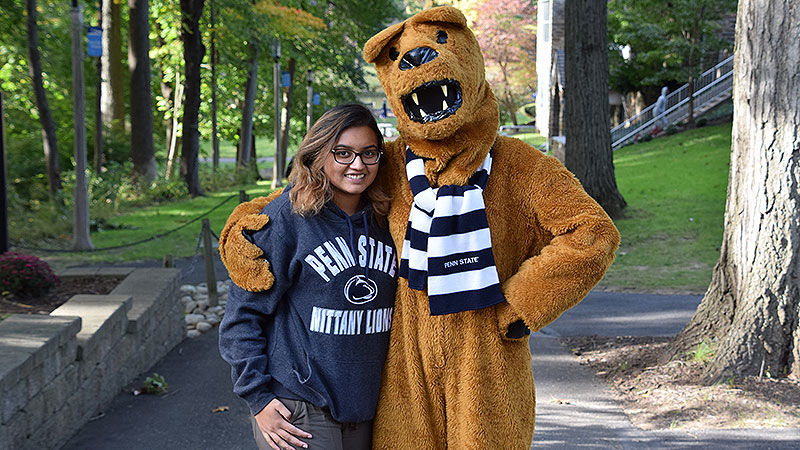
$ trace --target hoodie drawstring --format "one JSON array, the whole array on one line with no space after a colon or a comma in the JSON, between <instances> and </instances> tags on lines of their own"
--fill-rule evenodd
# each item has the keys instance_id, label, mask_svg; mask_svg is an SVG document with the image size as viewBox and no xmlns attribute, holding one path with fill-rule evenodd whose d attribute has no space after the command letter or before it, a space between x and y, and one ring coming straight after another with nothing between
<instances>
[{"instance_id":1,"label":"hoodie drawstring","mask_svg":"<svg viewBox=\"0 0 800 450\"><path fill-rule=\"evenodd\" d=\"M362 211L361 214L363 223L364 225L365 233L369 246L369 233L367 216L365 211ZM369 257L365 258L367 259L365 266L365 275L368 280L369 278Z\"/></svg>"},{"instance_id":2,"label":"hoodie drawstring","mask_svg":"<svg viewBox=\"0 0 800 450\"><path fill-rule=\"evenodd\" d=\"M355 243L355 233L353 224L348 214L344 212L344 215L348 224L349 232L349 241L350 249L353 255L357 255ZM366 211L362 211L361 214L362 222L363 220L365 234L367 239L369 239L369 232ZM369 278L369 255L367 255L365 266L365 275L368 280Z\"/></svg>"}]
</instances>

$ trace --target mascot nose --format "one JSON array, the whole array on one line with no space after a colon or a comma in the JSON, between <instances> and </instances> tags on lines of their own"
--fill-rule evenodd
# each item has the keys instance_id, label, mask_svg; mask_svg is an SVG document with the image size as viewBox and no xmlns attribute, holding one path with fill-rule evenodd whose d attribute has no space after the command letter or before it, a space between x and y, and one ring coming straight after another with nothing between
<instances>
[{"instance_id":1,"label":"mascot nose","mask_svg":"<svg viewBox=\"0 0 800 450\"><path fill-rule=\"evenodd\" d=\"M438 52L431 48L427 47L418 47L411 50L404 54L399 64L400 70L408 70L420 66L433 60L438 56Z\"/></svg>"}]
</instances>

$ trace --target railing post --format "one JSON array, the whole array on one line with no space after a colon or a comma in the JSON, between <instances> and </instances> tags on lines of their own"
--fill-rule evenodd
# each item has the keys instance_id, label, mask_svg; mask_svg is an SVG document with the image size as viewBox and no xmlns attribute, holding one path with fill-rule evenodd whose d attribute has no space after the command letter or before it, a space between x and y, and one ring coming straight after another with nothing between
<instances>
[{"instance_id":1,"label":"railing post","mask_svg":"<svg viewBox=\"0 0 800 450\"><path fill-rule=\"evenodd\" d=\"M207 282L208 298L209 306L217 306L218 302L218 297L216 283L212 245L212 239L209 219L203 219L202 224L202 233L204 252L205 269Z\"/></svg>"}]
</instances>

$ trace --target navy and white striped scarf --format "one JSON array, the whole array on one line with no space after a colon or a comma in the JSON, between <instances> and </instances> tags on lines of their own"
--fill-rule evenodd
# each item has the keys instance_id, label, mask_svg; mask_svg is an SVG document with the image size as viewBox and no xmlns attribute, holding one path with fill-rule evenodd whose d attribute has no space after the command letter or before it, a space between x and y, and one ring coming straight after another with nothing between
<instances>
[{"instance_id":1,"label":"navy and white striped scarf","mask_svg":"<svg viewBox=\"0 0 800 450\"><path fill-rule=\"evenodd\" d=\"M431 315L440 315L484 308L504 301L492 251L491 239L483 195L489 176L492 161L491 152L465 186L447 185L432 189L425 175L424 160L406 147L406 171L414 198L403 246L398 276L408 279L409 288L422 291L427 288Z\"/></svg>"}]
</instances>

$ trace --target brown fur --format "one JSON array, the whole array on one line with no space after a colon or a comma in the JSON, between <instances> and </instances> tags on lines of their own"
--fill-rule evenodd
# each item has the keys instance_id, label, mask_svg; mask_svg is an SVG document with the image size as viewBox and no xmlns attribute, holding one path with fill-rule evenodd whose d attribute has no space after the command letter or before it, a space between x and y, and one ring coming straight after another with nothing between
<instances>
[{"instance_id":1,"label":"brown fur","mask_svg":"<svg viewBox=\"0 0 800 450\"><path fill-rule=\"evenodd\" d=\"M374 63L397 120L401 138L386 144L386 163L379 180L393 197L388 223L397 248L401 249L413 198L405 174L404 147L409 144L416 154L429 158L425 170L432 185L464 184L494 146L492 171L484 195L497 268L507 302L489 308L431 317L425 292L408 289L407 280L399 279L390 345L374 429L374 447L382 449L412 448L437 449L529 448L533 435L535 398L528 338L506 339L507 325L521 318L533 330L539 330L580 301L604 275L619 243L619 233L601 207L585 193L576 178L558 162L519 140L497 136L498 114L496 102L484 78L483 60L478 46L461 13L450 6L427 10L374 36L364 47L365 60ZM248 217L265 204L263 198L250 208L237 207L223 232L220 248L230 247L223 258L235 283L260 290L271 283L263 263L254 258L239 230L248 225L260 225ZM420 124L407 119L399 97L422 83L447 77L461 82L464 105L451 116L437 122ZM393 45L401 54L420 45L430 46L440 53L436 59L415 69L400 72L387 53ZM447 44L436 43L436 30L445 29L449 37Z\"/></svg>"}]
</instances>

